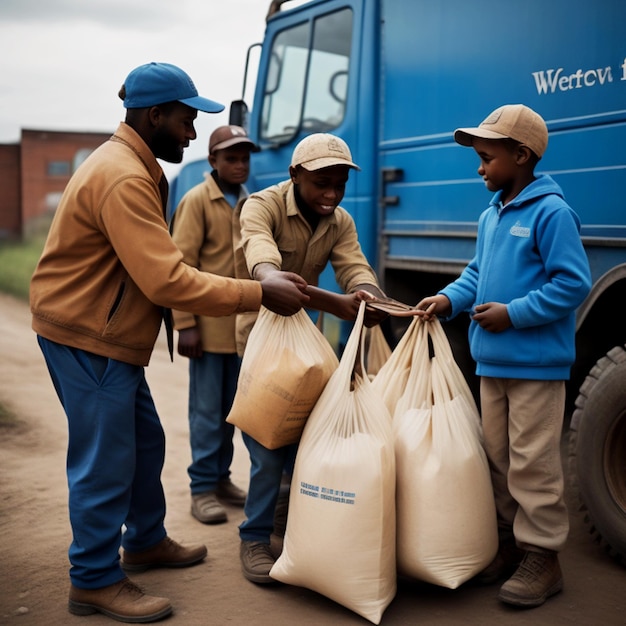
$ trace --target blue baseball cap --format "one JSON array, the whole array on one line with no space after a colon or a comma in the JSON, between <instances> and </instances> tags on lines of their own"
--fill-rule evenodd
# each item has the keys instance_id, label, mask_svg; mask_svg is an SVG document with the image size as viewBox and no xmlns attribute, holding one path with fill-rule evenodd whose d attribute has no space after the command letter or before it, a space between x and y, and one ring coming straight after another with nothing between
<instances>
[{"instance_id":1,"label":"blue baseball cap","mask_svg":"<svg viewBox=\"0 0 626 626\"><path fill-rule=\"evenodd\" d=\"M181 102L195 109L209 113L218 113L224 110L224 105L200 96L192 80L183 70L171 64L151 62L136 68L130 72L126 79L123 87L124 93L123 97L124 107L128 109L144 108L175 101Z\"/></svg>"}]
</instances>

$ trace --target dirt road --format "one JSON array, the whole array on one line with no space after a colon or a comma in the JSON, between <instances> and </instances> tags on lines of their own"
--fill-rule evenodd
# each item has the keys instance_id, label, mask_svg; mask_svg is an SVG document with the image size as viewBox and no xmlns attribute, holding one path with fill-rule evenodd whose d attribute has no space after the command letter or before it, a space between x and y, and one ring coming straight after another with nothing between
<instances>
[{"instance_id":1,"label":"dirt road","mask_svg":"<svg viewBox=\"0 0 626 626\"><path fill-rule=\"evenodd\" d=\"M27 305L0 293L0 401L18 416L17 426L0 428L0 624L33 625L114 624L112 620L100 615L78 618L67 613L68 569L67 548L70 541L65 474L66 423L33 334ZM204 542L210 551L207 560L196 567L180 570L154 570L133 577L150 593L170 597L176 611L164 622L173 626L220 625L285 626L365 625L371 623L328 599L309 590L279 584L268 587L252 585L241 576L238 555L239 544L237 527L244 517L240 509L229 508L229 523L217 526L204 526L190 517L187 469L190 458L186 415L187 362L179 356L172 365L160 339L146 374L166 431L167 451L163 477L168 504L166 524L170 535L183 543ZM496 599L497 587L480 588L467 585L453 591L411 581L400 581L396 598L383 615L382 626L417 624L428 626L549 624L553 626L578 624L582 626L626 624L626 569L613 562L590 539L574 504L570 508L571 536L561 558L566 590L540 608L522 612L502 605ZM241 439L237 436L233 479L243 487L247 486L249 463Z\"/></svg>"}]
</instances>

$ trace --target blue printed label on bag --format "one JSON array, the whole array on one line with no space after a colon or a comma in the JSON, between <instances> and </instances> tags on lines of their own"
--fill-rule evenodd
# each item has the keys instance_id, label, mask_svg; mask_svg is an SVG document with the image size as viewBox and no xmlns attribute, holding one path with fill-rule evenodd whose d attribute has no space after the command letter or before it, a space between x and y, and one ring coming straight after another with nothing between
<instances>
[{"instance_id":1,"label":"blue printed label on bag","mask_svg":"<svg viewBox=\"0 0 626 626\"><path fill-rule=\"evenodd\" d=\"M356 493L348 491L335 489L326 487L322 487L301 481L300 486L300 493L303 495L328 501L346 504L355 505Z\"/></svg>"}]
</instances>

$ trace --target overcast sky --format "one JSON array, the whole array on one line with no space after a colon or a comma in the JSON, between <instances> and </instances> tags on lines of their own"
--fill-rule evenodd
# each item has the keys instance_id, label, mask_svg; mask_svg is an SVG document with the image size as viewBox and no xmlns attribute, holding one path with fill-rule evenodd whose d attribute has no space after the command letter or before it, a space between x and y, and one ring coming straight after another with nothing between
<instances>
[{"instance_id":1,"label":"overcast sky","mask_svg":"<svg viewBox=\"0 0 626 626\"><path fill-rule=\"evenodd\" d=\"M169 62L179 66L191 76L200 94L226 105L226 110L219 114L198 113L196 128L199 138L186 150L183 163L206 156L208 136L215 127L228 122L228 104L241 96L246 53L249 45L262 40L269 0L53 0L0 0L0 143L18 143L22 129L112 132L123 118L125 111L117 93L129 71L139 65L153 61ZM177 170L162 163L169 175Z\"/></svg>"}]
</instances>

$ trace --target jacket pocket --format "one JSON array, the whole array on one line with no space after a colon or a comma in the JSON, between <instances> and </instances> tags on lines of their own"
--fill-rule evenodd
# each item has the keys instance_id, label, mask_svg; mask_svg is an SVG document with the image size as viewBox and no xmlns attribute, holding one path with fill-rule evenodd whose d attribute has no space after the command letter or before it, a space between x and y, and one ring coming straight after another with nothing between
<instances>
[{"instance_id":1,"label":"jacket pocket","mask_svg":"<svg viewBox=\"0 0 626 626\"><path fill-rule=\"evenodd\" d=\"M124 295L125 289L125 282L121 282L118 292L114 301L108 313L107 318L107 322L109 322L115 314L120 305L121 302Z\"/></svg>"}]
</instances>

